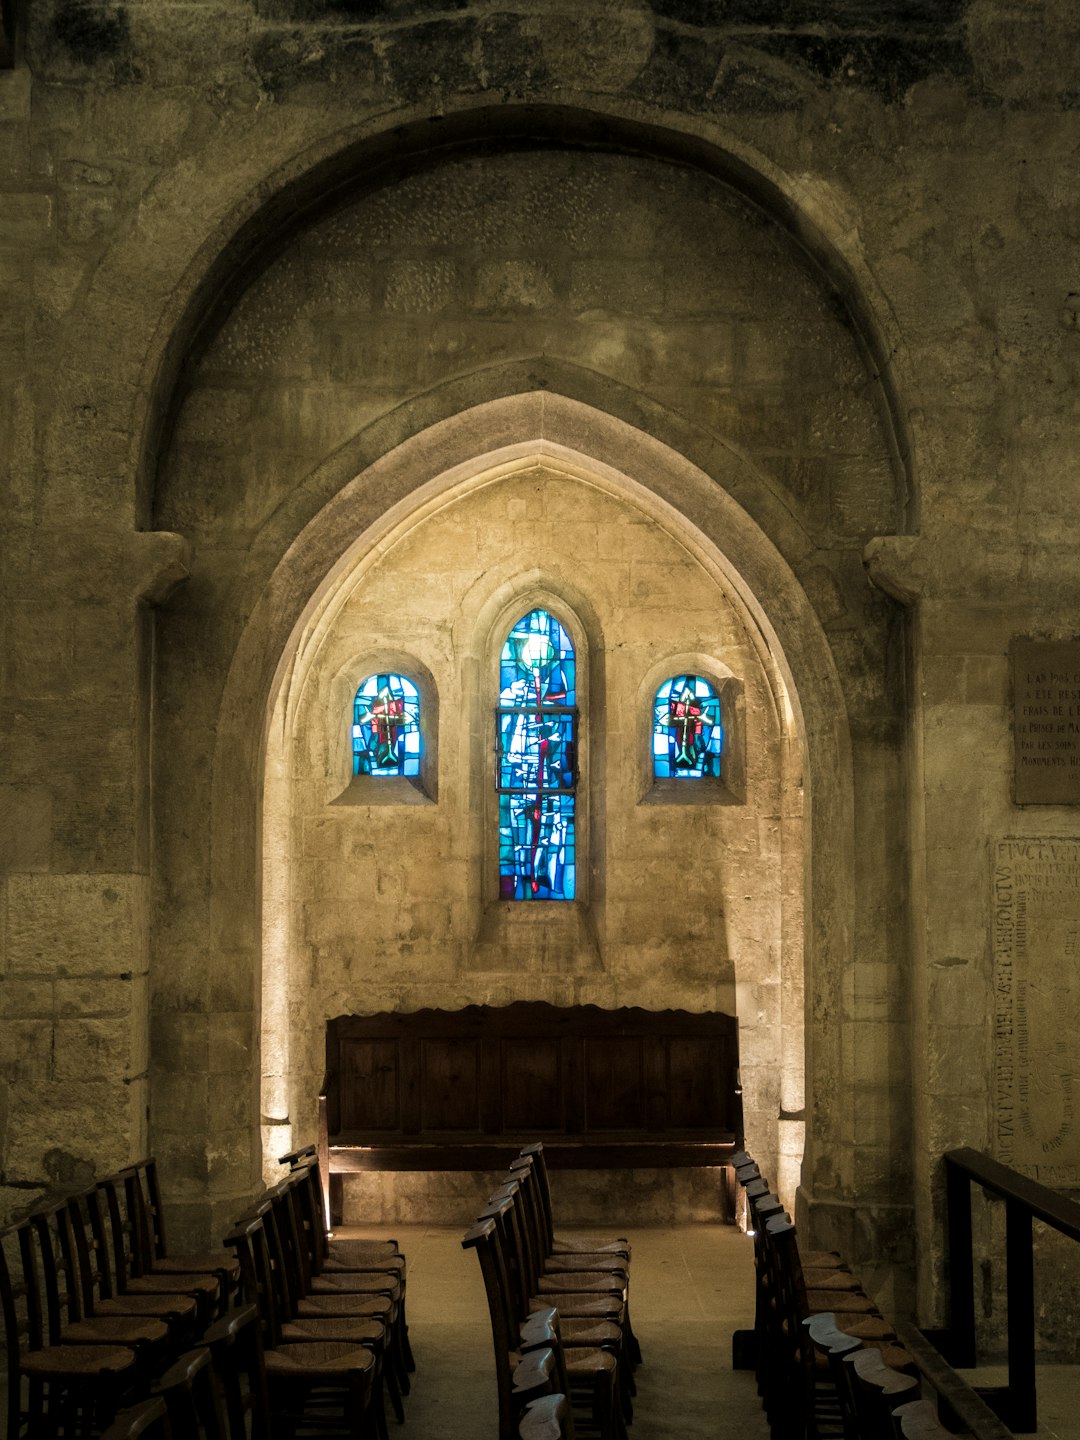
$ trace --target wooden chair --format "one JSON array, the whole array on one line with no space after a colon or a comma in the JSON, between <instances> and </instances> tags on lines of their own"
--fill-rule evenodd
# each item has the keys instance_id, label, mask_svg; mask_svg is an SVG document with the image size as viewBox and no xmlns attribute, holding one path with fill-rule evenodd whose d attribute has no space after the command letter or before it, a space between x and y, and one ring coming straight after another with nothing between
<instances>
[{"instance_id":1,"label":"wooden chair","mask_svg":"<svg viewBox=\"0 0 1080 1440\"><path fill-rule=\"evenodd\" d=\"M255 1209L254 1218L262 1218L264 1240L254 1248L256 1279L261 1291L271 1286L278 1316L280 1343L291 1344L330 1340L362 1345L371 1350L377 1361L373 1395L374 1418L379 1434L385 1434L384 1384L397 1419L404 1422L400 1355L394 1352L394 1328L397 1312L392 1303L386 1309L387 1296L345 1296L334 1314L302 1315L304 1274L297 1251L295 1217L289 1207L289 1188L281 1187L278 1194ZM373 1300L380 1306L372 1312Z\"/></svg>"},{"instance_id":2,"label":"wooden chair","mask_svg":"<svg viewBox=\"0 0 1080 1440\"><path fill-rule=\"evenodd\" d=\"M818 1371L806 1352L814 1353L802 1322L814 1313L839 1312L858 1316L877 1315L873 1302L859 1291L808 1291L798 1250L795 1225L782 1213L767 1220L763 1228L765 1262L768 1273L768 1313L766 1321L762 1373L764 1404L774 1433L782 1437L814 1424Z\"/></svg>"},{"instance_id":3,"label":"wooden chair","mask_svg":"<svg viewBox=\"0 0 1080 1440\"><path fill-rule=\"evenodd\" d=\"M641 1363L641 1352L630 1318L628 1295L631 1248L627 1238L589 1235L559 1236L554 1229L550 1186L543 1144L538 1141L524 1147L511 1169L511 1174L526 1169L531 1177L531 1200L536 1212L536 1269L538 1277L572 1274L576 1268L593 1272L608 1270L626 1275L624 1330L626 1338L626 1355L632 1367ZM563 1290L576 1287L559 1286Z\"/></svg>"},{"instance_id":4,"label":"wooden chair","mask_svg":"<svg viewBox=\"0 0 1080 1440\"><path fill-rule=\"evenodd\" d=\"M87 1315L106 1317L128 1317L160 1321L169 1327L169 1348L176 1354L189 1347L195 1336L199 1308L194 1297L173 1292L144 1295L117 1293L114 1277L118 1270L112 1257L111 1228L104 1213L101 1193L96 1187L68 1199L68 1212L80 1275L80 1289Z\"/></svg>"},{"instance_id":5,"label":"wooden chair","mask_svg":"<svg viewBox=\"0 0 1080 1440\"><path fill-rule=\"evenodd\" d=\"M518 1432L519 1440L576 1440L572 1412L566 1395L561 1394L550 1394L528 1402L519 1423Z\"/></svg>"},{"instance_id":6,"label":"wooden chair","mask_svg":"<svg viewBox=\"0 0 1080 1440\"><path fill-rule=\"evenodd\" d=\"M99 1440L173 1440L174 1433L171 1426L165 1403L161 1398L152 1398L119 1413L101 1436ZM175 1440L183 1440L178 1435Z\"/></svg>"},{"instance_id":7,"label":"wooden chair","mask_svg":"<svg viewBox=\"0 0 1080 1440\"><path fill-rule=\"evenodd\" d=\"M231 1440L229 1424L211 1353L208 1348L198 1348L180 1357L153 1383L152 1394L164 1400L172 1427L177 1437L197 1437L201 1440ZM242 1431L234 1440L241 1440Z\"/></svg>"},{"instance_id":8,"label":"wooden chair","mask_svg":"<svg viewBox=\"0 0 1080 1440\"><path fill-rule=\"evenodd\" d=\"M403 1326L401 1283L394 1272L340 1272L329 1285L313 1279L312 1231L303 1225L299 1204L303 1190L290 1180L274 1187L253 1214L265 1214L266 1231L273 1261L288 1282L288 1296L279 1297L279 1306L285 1305L290 1324L284 1333L289 1341L304 1338L297 1327L316 1326L325 1338L332 1338L328 1327L373 1322L380 1324L379 1379L376 1390L377 1418L382 1416L382 1385L384 1380L397 1419L404 1420L403 1397L409 1390ZM373 1338L361 1342L375 1345Z\"/></svg>"},{"instance_id":9,"label":"wooden chair","mask_svg":"<svg viewBox=\"0 0 1080 1440\"><path fill-rule=\"evenodd\" d=\"M525 1361L534 1350L550 1351L554 1358L554 1392L568 1395L572 1404L577 1396L583 1422L598 1430L601 1435L608 1433L625 1437L626 1433L617 1395L618 1377L613 1380L607 1368L580 1375L575 1374L577 1352L563 1347L560 1315L554 1308L541 1312L534 1312L519 1329L519 1349Z\"/></svg>"},{"instance_id":10,"label":"wooden chair","mask_svg":"<svg viewBox=\"0 0 1080 1440\"><path fill-rule=\"evenodd\" d=\"M477 1252L485 1287L491 1324L497 1383L500 1440L514 1440L517 1430L513 1389L513 1368L521 1356L520 1339L510 1295L510 1282L495 1220L478 1221L463 1237L462 1246ZM607 1351L583 1349L565 1353L564 1364L572 1383L579 1389L587 1385L593 1394L600 1384L607 1399L595 1418L605 1440L622 1440L625 1433L616 1391L617 1369L615 1357Z\"/></svg>"},{"instance_id":11,"label":"wooden chair","mask_svg":"<svg viewBox=\"0 0 1080 1440\"><path fill-rule=\"evenodd\" d=\"M410 1387L409 1374L415 1371L415 1362L409 1341L406 1308L406 1260L399 1252L389 1253L379 1248L367 1249L364 1242L345 1242L332 1249L326 1228L317 1166L305 1165L296 1168L284 1184L292 1200L299 1233L305 1242L309 1275L333 1281L340 1278L342 1288L350 1292L372 1292L372 1275L395 1279L399 1289L392 1292L396 1307L393 1335L395 1366L402 1391L407 1394ZM314 1293L329 1293L318 1286L313 1286ZM356 1277L368 1277L362 1284Z\"/></svg>"},{"instance_id":12,"label":"wooden chair","mask_svg":"<svg viewBox=\"0 0 1080 1440\"><path fill-rule=\"evenodd\" d=\"M224 1251L194 1252L169 1255L166 1241L164 1217L155 1159L150 1157L135 1163L131 1168L131 1196L134 1209L140 1250L147 1268L158 1274L208 1274L216 1277L221 1288L220 1309L227 1309L240 1277L236 1258Z\"/></svg>"},{"instance_id":13,"label":"wooden chair","mask_svg":"<svg viewBox=\"0 0 1080 1440\"><path fill-rule=\"evenodd\" d=\"M848 1354L860 1348L862 1341L837 1329L833 1313L808 1317L803 1323L811 1342L816 1373L825 1370L829 1376L834 1392L837 1424L833 1428L841 1433L844 1440L860 1440L858 1418L850 1383L850 1369L841 1363Z\"/></svg>"},{"instance_id":14,"label":"wooden chair","mask_svg":"<svg viewBox=\"0 0 1080 1440\"><path fill-rule=\"evenodd\" d=\"M510 1302L519 1323L526 1323L533 1314L546 1312L554 1308L550 1297L535 1293L536 1276L534 1256L529 1243L529 1226L520 1206L521 1190L519 1181L514 1180L494 1193L478 1219L492 1219L496 1226L508 1273ZM597 1297L593 1291L579 1291L560 1296L561 1340L567 1348L605 1348L615 1355L618 1367L619 1390L625 1419L629 1422L633 1414L633 1397L636 1392L626 1335L626 1308L623 1304L621 1320L598 1314L578 1314L583 1299L587 1305ZM602 1286L598 1294L601 1300L610 1300L616 1292ZM574 1272L573 1279L582 1279L581 1272Z\"/></svg>"},{"instance_id":15,"label":"wooden chair","mask_svg":"<svg viewBox=\"0 0 1080 1440\"><path fill-rule=\"evenodd\" d=\"M212 1325L205 1333L203 1342L212 1355L216 1372L221 1382L231 1434L235 1440L242 1440L250 1434L251 1440L267 1440L271 1432L270 1404L266 1381L261 1325L256 1304L250 1303L235 1308Z\"/></svg>"},{"instance_id":16,"label":"wooden chair","mask_svg":"<svg viewBox=\"0 0 1080 1440\"><path fill-rule=\"evenodd\" d=\"M312 1205L320 1217L320 1227L325 1241L327 1257L349 1264L357 1259L376 1260L398 1257L402 1261L401 1269L404 1274L405 1260L396 1239L358 1238L335 1237L330 1231L324 1200L325 1192L316 1145L311 1145L301 1150L293 1152L279 1158L279 1163L289 1165L291 1174L302 1172L312 1190Z\"/></svg>"},{"instance_id":17,"label":"wooden chair","mask_svg":"<svg viewBox=\"0 0 1080 1440\"><path fill-rule=\"evenodd\" d=\"M19 1226L0 1232L0 1312L4 1333L7 1388L7 1436L13 1440L25 1435L31 1440L47 1440L56 1435L68 1440L79 1440L97 1433L111 1419L139 1377L135 1352L131 1348L113 1345L51 1345L45 1342L45 1310L33 1265L33 1251L23 1246ZM28 1253L31 1261L29 1272L23 1266Z\"/></svg>"},{"instance_id":18,"label":"wooden chair","mask_svg":"<svg viewBox=\"0 0 1080 1440\"><path fill-rule=\"evenodd\" d=\"M338 1419L352 1440L368 1440L379 1431L372 1408L377 1362L372 1350L349 1342L325 1340L283 1344L279 1314L275 1303L274 1286L266 1277L270 1267L261 1215L236 1226L225 1236L225 1243L235 1249L240 1263L244 1293L256 1295L262 1335L266 1386L269 1400L271 1436L290 1436L294 1426L309 1424L313 1417Z\"/></svg>"},{"instance_id":19,"label":"wooden chair","mask_svg":"<svg viewBox=\"0 0 1080 1440\"><path fill-rule=\"evenodd\" d=\"M155 1317L109 1316L94 1314L92 1294L84 1292L69 1208L66 1200L36 1209L18 1229L24 1275L38 1278L29 1295L30 1348L70 1344L124 1346L133 1350L143 1376L168 1359L169 1325Z\"/></svg>"},{"instance_id":20,"label":"wooden chair","mask_svg":"<svg viewBox=\"0 0 1080 1440\"><path fill-rule=\"evenodd\" d=\"M892 1413L898 1406L919 1398L920 1384L917 1374L905 1373L885 1363L881 1353L874 1349L862 1348L845 1357L844 1362L853 1372L852 1387L858 1419L861 1440L867 1440L871 1437L888 1436L893 1432Z\"/></svg>"},{"instance_id":21,"label":"wooden chair","mask_svg":"<svg viewBox=\"0 0 1080 1440\"><path fill-rule=\"evenodd\" d=\"M184 1274L155 1275L149 1267L149 1258L143 1251L140 1241L137 1204L134 1198L134 1175L129 1169L98 1182L98 1190L104 1196L111 1238L111 1252L117 1293L121 1295L157 1297L179 1294L190 1296L197 1302L196 1329L200 1334L220 1311L221 1287L214 1275Z\"/></svg>"},{"instance_id":22,"label":"wooden chair","mask_svg":"<svg viewBox=\"0 0 1080 1440\"><path fill-rule=\"evenodd\" d=\"M539 1199L544 1219L546 1239L543 1253L550 1255L571 1255L578 1251L592 1254L603 1253L630 1258L631 1252L629 1241L624 1237L617 1237L590 1235L577 1235L569 1236L557 1234L554 1228L550 1184L543 1143L539 1141L523 1146L520 1157L531 1160L538 1183Z\"/></svg>"}]
</instances>

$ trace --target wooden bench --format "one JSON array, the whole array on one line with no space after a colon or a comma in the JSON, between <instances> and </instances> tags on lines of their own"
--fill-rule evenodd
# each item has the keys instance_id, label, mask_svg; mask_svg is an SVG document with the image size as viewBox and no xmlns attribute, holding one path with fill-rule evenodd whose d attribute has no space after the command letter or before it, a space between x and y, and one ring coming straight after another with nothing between
<instances>
[{"instance_id":1,"label":"wooden bench","mask_svg":"<svg viewBox=\"0 0 1080 1440\"><path fill-rule=\"evenodd\" d=\"M505 1007L470 1006L458 1011L435 1010L341 1017L328 1021L326 1077L319 1103L319 1150L324 1175L330 1178L330 1208L335 1224L341 1219L341 1175L372 1170L503 1170L524 1143L541 1138L551 1167L601 1169L727 1165L743 1139L736 1018L727 1014L580 1006L561 1008L542 1002L517 1002Z\"/></svg>"}]
</instances>

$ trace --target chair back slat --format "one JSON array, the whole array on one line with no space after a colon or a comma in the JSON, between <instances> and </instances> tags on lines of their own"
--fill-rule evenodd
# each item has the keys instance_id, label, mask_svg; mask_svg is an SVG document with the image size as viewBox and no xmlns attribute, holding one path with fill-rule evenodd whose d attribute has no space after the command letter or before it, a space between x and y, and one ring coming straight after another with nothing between
<instances>
[{"instance_id":1,"label":"chair back slat","mask_svg":"<svg viewBox=\"0 0 1080 1440\"><path fill-rule=\"evenodd\" d=\"M505 1440L513 1433L513 1412L510 1352L517 1339L508 1302L509 1278L496 1224L493 1219L484 1219L477 1222L462 1239L462 1248L475 1250L480 1264L488 1305L495 1359L499 1413L499 1436Z\"/></svg>"},{"instance_id":2,"label":"chair back slat","mask_svg":"<svg viewBox=\"0 0 1080 1440\"><path fill-rule=\"evenodd\" d=\"M228 1421L211 1352L208 1348L200 1347L179 1357L165 1373L154 1382L153 1394L164 1399L174 1432L179 1436L197 1437L201 1440L230 1440Z\"/></svg>"},{"instance_id":3,"label":"chair back slat","mask_svg":"<svg viewBox=\"0 0 1080 1440\"><path fill-rule=\"evenodd\" d=\"M175 1440L180 1440L180 1436L172 1428L164 1400L160 1398L151 1398L118 1414L101 1436L101 1440Z\"/></svg>"},{"instance_id":4,"label":"chair back slat","mask_svg":"<svg viewBox=\"0 0 1080 1440\"><path fill-rule=\"evenodd\" d=\"M544 1227L544 1236L543 1255L551 1254L554 1249L554 1233L550 1184L543 1143L537 1141L522 1147L521 1157L530 1157L537 1183L538 1200Z\"/></svg>"},{"instance_id":5,"label":"chair back slat","mask_svg":"<svg viewBox=\"0 0 1080 1440\"><path fill-rule=\"evenodd\" d=\"M237 1224L224 1237L225 1245L235 1250L240 1264L243 1296L254 1304L260 1321L263 1349L274 1349L280 1342L280 1321L275 1296L275 1288L263 1214L259 1213Z\"/></svg>"},{"instance_id":6,"label":"chair back slat","mask_svg":"<svg viewBox=\"0 0 1080 1440\"><path fill-rule=\"evenodd\" d=\"M151 1156L135 1162L130 1168L130 1175L139 1192L138 1199L142 1232L141 1240L150 1263L167 1258L168 1254L165 1233L164 1217L155 1157Z\"/></svg>"},{"instance_id":7,"label":"chair back slat","mask_svg":"<svg viewBox=\"0 0 1080 1440\"><path fill-rule=\"evenodd\" d=\"M80 1285L86 1313L92 1315L97 1303L113 1298L115 1291L114 1272L111 1259L110 1228L103 1210L102 1192L95 1187L89 1190L69 1197L68 1204L70 1223L80 1275Z\"/></svg>"},{"instance_id":8,"label":"chair back slat","mask_svg":"<svg viewBox=\"0 0 1080 1440\"><path fill-rule=\"evenodd\" d=\"M249 1435L249 1416L251 1440L270 1440L271 1424L261 1327L257 1307L249 1302L232 1310L209 1328L203 1336L203 1343L210 1349L222 1384L231 1434L237 1440Z\"/></svg>"}]
</instances>

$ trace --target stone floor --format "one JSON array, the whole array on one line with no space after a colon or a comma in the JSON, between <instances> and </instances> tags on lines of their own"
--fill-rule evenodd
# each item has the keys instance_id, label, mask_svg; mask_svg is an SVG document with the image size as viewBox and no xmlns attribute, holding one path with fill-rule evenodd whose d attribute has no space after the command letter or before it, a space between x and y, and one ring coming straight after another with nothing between
<instances>
[{"instance_id":1,"label":"stone floor","mask_svg":"<svg viewBox=\"0 0 1080 1440\"><path fill-rule=\"evenodd\" d=\"M731 1371L731 1333L752 1323L752 1243L735 1228L715 1225L685 1225L669 1228L632 1228L634 1257L633 1314L646 1362L639 1371L633 1440L767 1440L768 1432L750 1373ZM409 1321L418 1368L401 1439L496 1440L497 1426L491 1336L477 1259L459 1247L463 1227L401 1226L375 1233L395 1234L409 1258ZM1039 1367L1040 1436L1050 1440L1080 1440L1080 1367ZM976 1378L999 1384L999 1371L983 1369ZM344 1226L337 1234L361 1233Z\"/></svg>"},{"instance_id":2,"label":"stone floor","mask_svg":"<svg viewBox=\"0 0 1080 1440\"><path fill-rule=\"evenodd\" d=\"M733 1228L713 1225L686 1225L669 1229L638 1228L630 1232L633 1245L633 1318L645 1358L639 1374L633 1440L728 1440L765 1440L768 1434L751 1374L731 1370L731 1332L752 1323L752 1242ZM393 1230L409 1258L409 1324L418 1367L404 1431L426 1440L496 1440L497 1426L491 1334L477 1258L459 1247L462 1228L400 1227Z\"/></svg>"}]
</instances>

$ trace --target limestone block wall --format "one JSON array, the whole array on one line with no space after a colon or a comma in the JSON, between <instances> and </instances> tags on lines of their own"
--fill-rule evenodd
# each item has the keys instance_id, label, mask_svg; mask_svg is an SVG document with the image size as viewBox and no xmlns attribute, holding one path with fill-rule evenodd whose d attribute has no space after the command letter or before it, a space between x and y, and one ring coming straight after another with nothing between
<instances>
[{"instance_id":1,"label":"limestone block wall","mask_svg":"<svg viewBox=\"0 0 1080 1440\"><path fill-rule=\"evenodd\" d=\"M0 567L0 983L5 1073L0 1166L5 1210L146 1145L142 976L153 998L152 1135L187 1228L208 1241L256 1183L260 936L251 917L264 728L214 801L215 736L241 636L298 534L347 478L326 465L335 445L355 443L356 470L434 419L508 388L557 387L639 426L723 481L786 559L826 637L852 747L806 780L815 816L835 805L842 844L808 858L808 897L828 862L845 903L807 911L808 1213L819 1233L869 1257L909 1261L918 1234L923 1319L938 1319L940 1147L993 1137L992 852L1007 835L1076 838L1074 807L1017 808L1010 791L1012 722L1006 656L1014 633L1067 639L1075 630L1077 324L1075 130L1079 21L1067 4L964 0L919 8L840 2L769 15L759 6L694 7L669 0L515 6L495 0L358 8L312 0L205 0L199 5L44 0L26 8L0 83L0 434L4 531ZM269 698L281 644L258 681ZM785 956L804 943L785 927Z\"/></svg>"},{"instance_id":2,"label":"limestone block wall","mask_svg":"<svg viewBox=\"0 0 1080 1440\"><path fill-rule=\"evenodd\" d=\"M781 821L799 819L799 793L785 800L780 698L775 674L719 578L632 503L541 463L527 463L449 502L365 559L288 703L278 704L267 788L263 821L270 862L264 870L270 993L263 1018L266 1054L287 1057L286 1073L267 1073L263 1114L308 1136L324 1064L325 1019L337 1014L543 999L555 1003L745 1012L742 1055L748 1126L775 1162L780 1083L781 883L784 864L800 872L802 856L782 853ZM491 762L498 653L508 625L536 602L557 607L578 645L581 775L578 806L579 902L542 914L490 898L498 857ZM424 805L350 786L348 731L356 685L387 657L429 683L438 698L437 787ZM689 656L702 672L735 677L740 695L727 718L737 792L718 795L688 781L678 798L656 793L647 756L654 694L660 680L687 667Z\"/></svg>"}]
</instances>

